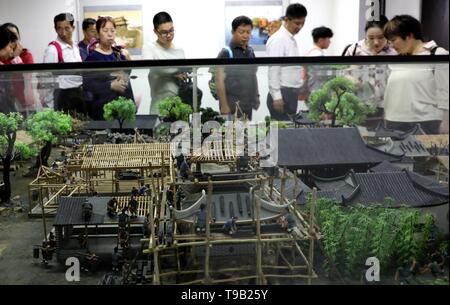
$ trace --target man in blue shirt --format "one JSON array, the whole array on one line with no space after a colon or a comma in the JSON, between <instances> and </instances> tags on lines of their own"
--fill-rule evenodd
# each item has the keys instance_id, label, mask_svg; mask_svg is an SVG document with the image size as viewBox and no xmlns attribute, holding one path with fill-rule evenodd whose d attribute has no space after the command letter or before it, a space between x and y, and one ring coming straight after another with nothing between
<instances>
[{"instance_id":1,"label":"man in blue shirt","mask_svg":"<svg viewBox=\"0 0 450 305\"><path fill-rule=\"evenodd\" d=\"M190 167L186 159L186 157L181 164L180 167L180 176L184 182L185 179L188 179L191 172Z\"/></svg>"},{"instance_id":2,"label":"man in blue shirt","mask_svg":"<svg viewBox=\"0 0 450 305\"><path fill-rule=\"evenodd\" d=\"M286 208L286 214L284 215L284 219L282 225L282 226L288 233L292 233L294 229L297 225L293 215L292 214L289 209L290 208Z\"/></svg>"},{"instance_id":3,"label":"man in blue shirt","mask_svg":"<svg viewBox=\"0 0 450 305\"><path fill-rule=\"evenodd\" d=\"M204 233L206 230L206 225L207 217L205 209L206 205L202 203L200 206L200 210L196 212L194 219L196 233Z\"/></svg>"},{"instance_id":4,"label":"man in blue shirt","mask_svg":"<svg viewBox=\"0 0 450 305\"><path fill-rule=\"evenodd\" d=\"M236 233L237 231L237 227L236 220L239 218L235 216L233 216L233 217L227 220L227 221L222 228L225 234L232 235Z\"/></svg>"},{"instance_id":5,"label":"man in blue shirt","mask_svg":"<svg viewBox=\"0 0 450 305\"><path fill-rule=\"evenodd\" d=\"M88 55L88 47L90 43L93 38L97 38L96 21L95 19L91 18L87 18L83 20L82 27L84 36L83 40L79 42L78 46L80 51L80 55L82 59L83 63L85 61Z\"/></svg>"}]
</instances>

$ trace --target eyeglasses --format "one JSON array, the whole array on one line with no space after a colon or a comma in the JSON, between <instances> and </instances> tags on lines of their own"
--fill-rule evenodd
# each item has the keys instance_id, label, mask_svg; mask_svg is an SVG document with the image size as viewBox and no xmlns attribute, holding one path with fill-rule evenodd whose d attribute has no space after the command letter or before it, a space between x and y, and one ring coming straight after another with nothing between
<instances>
[{"instance_id":1,"label":"eyeglasses","mask_svg":"<svg viewBox=\"0 0 450 305\"><path fill-rule=\"evenodd\" d=\"M168 35L174 35L174 31L175 31L173 28L168 31L158 31L157 29L157 31L161 36L166 38L170 36Z\"/></svg>"}]
</instances>

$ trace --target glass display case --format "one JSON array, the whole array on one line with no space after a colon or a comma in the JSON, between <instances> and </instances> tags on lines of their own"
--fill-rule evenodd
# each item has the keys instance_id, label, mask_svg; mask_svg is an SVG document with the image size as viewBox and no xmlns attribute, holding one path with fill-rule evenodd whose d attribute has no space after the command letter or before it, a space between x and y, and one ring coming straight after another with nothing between
<instances>
[{"instance_id":1,"label":"glass display case","mask_svg":"<svg viewBox=\"0 0 450 305\"><path fill-rule=\"evenodd\" d=\"M310 115L318 123L336 116L337 124L351 125L356 123L372 127L385 119L394 127L408 129L407 123L421 122L434 131L440 130L428 122L444 119L448 106L448 56L423 56L418 57L380 57L350 58L335 57L317 58L259 58L253 62L242 59L230 61L214 59L208 60L154 61L138 61L119 63L112 63L18 66L2 66L1 86L2 97L1 112L17 111L28 114L49 107L59 110L81 113L87 118L97 121L103 121L103 105L121 96L133 100L137 107L137 115L160 115L159 105L164 99L180 96L181 100L197 110L209 107L223 115L236 115L236 104L240 113L255 121L263 121L267 115L275 120L294 121L301 111L308 112L311 105L316 108L321 98L330 97L328 105ZM359 99L352 104L359 102L376 109L359 108L353 118L345 109L350 108L348 99L341 103L331 97L333 89L323 92L326 83L333 80L336 86L343 81L348 88L348 94L352 93ZM359 116L366 110L370 112L363 115L364 119ZM274 107L272 95L277 99Z\"/></svg>"}]
</instances>

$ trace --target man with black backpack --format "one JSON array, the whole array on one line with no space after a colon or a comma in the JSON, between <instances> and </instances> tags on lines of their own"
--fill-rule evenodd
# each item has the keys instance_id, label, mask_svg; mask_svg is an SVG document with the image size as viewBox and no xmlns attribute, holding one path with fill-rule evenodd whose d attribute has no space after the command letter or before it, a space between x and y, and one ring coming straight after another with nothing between
<instances>
[{"instance_id":1,"label":"man with black backpack","mask_svg":"<svg viewBox=\"0 0 450 305\"><path fill-rule=\"evenodd\" d=\"M220 109L220 113L223 115L235 114L237 103L241 111L237 113L238 117L246 116L250 121L252 118L252 111L258 109L260 105L257 75L257 67L249 66L247 67L241 66L237 68L233 67L217 68L214 75L215 79L214 83L216 90L216 97L219 101ZM253 28L253 24L251 19L245 16L239 16L232 21L232 38L228 46L222 49L217 58L255 58L254 50L249 45Z\"/></svg>"},{"instance_id":2,"label":"man with black backpack","mask_svg":"<svg viewBox=\"0 0 450 305\"><path fill-rule=\"evenodd\" d=\"M50 42L45 52L43 63L65 63L82 62L78 45L74 42L72 38L75 27L74 25L75 21L73 15L69 13L64 13L57 15L54 19L54 24L57 37L55 41ZM85 113L82 85L82 77L79 75L61 75L56 78L55 90L53 92L54 106L55 110L67 112L74 111L81 113Z\"/></svg>"}]
</instances>

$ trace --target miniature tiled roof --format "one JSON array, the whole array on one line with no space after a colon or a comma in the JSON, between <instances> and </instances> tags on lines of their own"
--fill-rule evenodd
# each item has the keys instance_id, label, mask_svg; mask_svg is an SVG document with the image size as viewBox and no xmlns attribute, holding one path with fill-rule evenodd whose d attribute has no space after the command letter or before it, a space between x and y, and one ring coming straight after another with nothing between
<instances>
[{"instance_id":1,"label":"miniature tiled roof","mask_svg":"<svg viewBox=\"0 0 450 305\"><path fill-rule=\"evenodd\" d=\"M294 200L295 199L298 203L302 203L306 198L306 194L308 194L312 190L298 178L296 177L288 177L290 178L285 180L285 191L284 193L286 197L290 200ZM275 180L274 178L274 187L278 189L281 194L281 180L280 178L276 178ZM297 188L295 184L295 180L297 180Z\"/></svg>"},{"instance_id":2,"label":"miniature tiled roof","mask_svg":"<svg viewBox=\"0 0 450 305\"><path fill-rule=\"evenodd\" d=\"M211 213L211 217L215 218L215 224L222 224L232 217L237 216L237 223L247 223L252 222L255 215L254 206L251 196L251 191L245 192L236 190L238 191L227 191L219 192L213 191L212 198ZM203 190L201 196L194 202L190 201L188 206L182 202L183 210L172 209L172 214L176 220L182 221L190 223L193 222L193 216L199 211L202 204L207 205L207 196L205 191ZM286 208L291 204L283 205L276 204L263 198L259 198L261 205L261 209L260 214L261 220L269 220L279 218L285 211Z\"/></svg>"},{"instance_id":3,"label":"miniature tiled roof","mask_svg":"<svg viewBox=\"0 0 450 305\"><path fill-rule=\"evenodd\" d=\"M383 161L383 162L371 168L370 171L373 172L377 173L384 172L401 172L402 170L403 169L391 163L386 161Z\"/></svg>"},{"instance_id":4,"label":"miniature tiled roof","mask_svg":"<svg viewBox=\"0 0 450 305\"><path fill-rule=\"evenodd\" d=\"M103 224L106 210L107 202L111 199L108 197L62 197L59 201L59 205L54 223L55 226L72 225L86 225L84 224L92 225ZM87 224L82 218L82 204L87 201L88 201L92 204L93 208L93 212L90 220Z\"/></svg>"},{"instance_id":5,"label":"miniature tiled roof","mask_svg":"<svg viewBox=\"0 0 450 305\"><path fill-rule=\"evenodd\" d=\"M395 206L405 205L413 207L424 207L444 204L449 202L448 195L448 187L445 186L431 179L409 171L404 170L400 172L357 173L352 172L345 177L340 178L334 181L320 181L316 179L316 183L320 185L321 189L316 196L333 199L343 204L363 204L365 205L378 204L384 205L387 197L393 199ZM341 182L341 187L336 183Z\"/></svg>"},{"instance_id":6,"label":"miniature tiled roof","mask_svg":"<svg viewBox=\"0 0 450 305\"><path fill-rule=\"evenodd\" d=\"M406 132L397 130L390 129L386 128L380 123L376 128L374 131L375 133L375 137L382 138L391 138L395 140L402 140L411 135L424 135L426 134L421 127L420 124L415 125L412 129Z\"/></svg>"},{"instance_id":7,"label":"miniature tiled roof","mask_svg":"<svg viewBox=\"0 0 450 305\"><path fill-rule=\"evenodd\" d=\"M125 121L123 125L123 129L134 129L136 128L142 130L152 130L156 128L160 121L158 115L137 115L135 121ZM89 121L85 123L84 128L91 130L119 129L119 124L117 120L112 121Z\"/></svg>"},{"instance_id":8,"label":"miniature tiled roof","mask_svg":"<svg viewBox=\"0 0 450 305\"><path fill-rule=\"evenodd\" d=\"M299 125L315 125L317 122L310 119L309 120L308 114L310 113L303 111L298 112L293 118L294 122L295 123Z\"/></svg>"},{"instance_id":9,"label":"miniature tiled roof","mask_svg":"<svg viewBox=\"0 0 450 305\"><path fill-rule=\"evenodd\" d=\"M431 155L426 148L414 135L409 135L405 137L406 138L393 140L389 138L386 143L376 147L381 151L397 155L403 154L408 157L428 157Z\"/></svg>"},{"instance_id":10,"label":"miniature tiled roof","mask_svg":"<svg viewBox=\"0 0 450 305\"><path fill-rule=\"evenodd\" d=\"M397 161L401 160L402 156L389 154L378 150L365 144L357 128L315 128L311 129L280 129L278 136L278 166L282 167L297 168L307 168L323 166L344 165L379 164L384 161Z\"/></svg>"}]
</instances>

